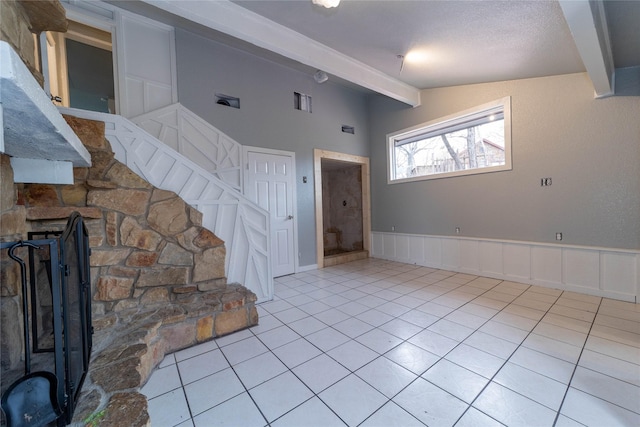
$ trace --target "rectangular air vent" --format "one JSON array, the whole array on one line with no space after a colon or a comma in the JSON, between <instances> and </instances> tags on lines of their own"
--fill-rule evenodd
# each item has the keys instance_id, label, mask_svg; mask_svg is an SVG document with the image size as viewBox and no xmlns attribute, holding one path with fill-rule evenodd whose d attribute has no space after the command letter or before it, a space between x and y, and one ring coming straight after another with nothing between
<instances>
[{"instance_id":1,"label":"rectangular air vent","mask_svg":"<svg viewBox=\"0 0 640 427\"><path fill-rule=\"evenodd\" d=\"M226 95L217 93L215 94L216 104L224 106L226 106L239 109L240 107L240 102L239 98Z\"/></svg>"},{"instance_id":2,"label":"rectangular air vent","mask_svg":"<svg viewBox=\"0 0 640 427\"><path fill-rule=\"evenodd\" d=\"M294 92L294 109L304 111L311 113L312 111L312 99L310 95L302 94L303 93Z\"/></svg>"},{"instance_id":3,"label":"rectangular air vent","mask_svg":"<svg viewBox=\"0 0 640 427\"><path fill-rule=\"evenodd\" d=\"M342 125L342 127L341 129L343 133L354 134L355 134L355 128L352 126Z\"/></svg>"}]
</instances>

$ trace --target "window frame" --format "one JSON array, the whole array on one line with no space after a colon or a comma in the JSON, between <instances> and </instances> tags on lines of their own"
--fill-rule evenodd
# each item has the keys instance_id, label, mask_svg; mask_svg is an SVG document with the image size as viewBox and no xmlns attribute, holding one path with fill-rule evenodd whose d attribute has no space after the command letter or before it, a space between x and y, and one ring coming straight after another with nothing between
<instances>
[{"instance_id":1,"label":"window frame","mask_svg":"<svg viewBox=\"0 0 640 427\"><path fill-rule=\"evenodd\" d=\"M472 175L512 170L511 135L511 97L507 96L497 100L493 101L414 126L387 135L387 184L392 184ZM454 128L459 125L500 107L502 108L504 123L505 165L478 168L416 176L404 178L395 178L395 156L396 140L409 139L424 134L430 134L435 132L446 133L449 128Z\"/></svg>"}]
</instances>

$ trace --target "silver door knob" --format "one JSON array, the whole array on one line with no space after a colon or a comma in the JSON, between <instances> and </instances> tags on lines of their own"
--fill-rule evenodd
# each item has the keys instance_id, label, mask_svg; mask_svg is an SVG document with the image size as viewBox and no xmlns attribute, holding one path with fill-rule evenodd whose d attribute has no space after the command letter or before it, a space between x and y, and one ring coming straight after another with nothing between
<instances>
[{"instance_id":1,"label":"silver door knob","mask_svg":"<svg viewBox=\"0 0 640 427\"><path fill-rule=\"evenodd\" d=\"M287 218L288 220L292 220L293 218L293 216L292 215L288 215Z\"/></svg>"}]
</instances>

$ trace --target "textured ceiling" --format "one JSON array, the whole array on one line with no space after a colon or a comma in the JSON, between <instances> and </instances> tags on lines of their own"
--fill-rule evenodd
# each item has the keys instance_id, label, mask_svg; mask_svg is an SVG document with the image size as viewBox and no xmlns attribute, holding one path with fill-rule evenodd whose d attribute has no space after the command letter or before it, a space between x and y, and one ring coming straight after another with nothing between
<instances>
[{"instance_id":1,"label":"textured ceiling","mask_svg":"<svg viewBox=\"0 0 640 427\"><path fill-rule=\"evenodd\" d=\"M328 10L314 5L309 1L264 1L236 1L237 4L358 60L417 88L425 88L582 72L584 68L558 3L554 1L374 1L344 0L337 8ZM403 55L413 49L419 49L426 54L426 62L418 64L405 62L403 69L397 55Z\"/></svg>"},{"instance_id":2,"label":"textured ceiling","mask_svg":"<svg viewBox=\"0 0 640 427\"><path fill-rule=\"evenodd\" d=\"M547 76L586 71L558 0L374 0L343 0L337 8L327 9L312 4L312 0L232 0L239 8L260 15L277 27L285 27L358 61L392 78L418 89ZM305 65L306 61L290 59L285 52L278 54L227 34L172 14L153 6L165 3L180 4L197 14L209 0L107 0L119 6L185 29L280 64L313 74L316 67ZM640 0L604 0L611 47L615 67L640 67ZM403 62L397 57L416 49L425 54L425 61L419 63ZM366 90L357 77L349 81L330 76L332 81Z\"/></svg>"}]
</instances>

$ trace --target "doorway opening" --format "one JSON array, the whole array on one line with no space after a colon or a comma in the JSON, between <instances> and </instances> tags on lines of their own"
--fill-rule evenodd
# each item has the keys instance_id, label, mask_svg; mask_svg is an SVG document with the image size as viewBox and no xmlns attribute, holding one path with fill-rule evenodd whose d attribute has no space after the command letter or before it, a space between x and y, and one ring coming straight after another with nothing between
<instances>
[{"instance_id":1,"label":"doorway opening","mask_svg":"<svg viewBox=\"0 0 640 427\"><path fill-rule=\"evenodd\" d=\"M45 78L45 90L50 94L54 104L61 106L115 114L116 110L114 70L111 33L106 31L73 21L69 21L69 27L67 33L48 32L41 34L40 47L41 71Z\"/></svg>"},{"instance_id":2,"label":"doorway opening","mask_svg":"<svg viewBox=\"0 0 640 427\"><path fill-rule=\"evenodd\" d=\"M314 154L314 165L316 216L317 263L320 268L366 258L369 256L370 215L369 158L315 149Z\"/></svg>"}]
</instances>

